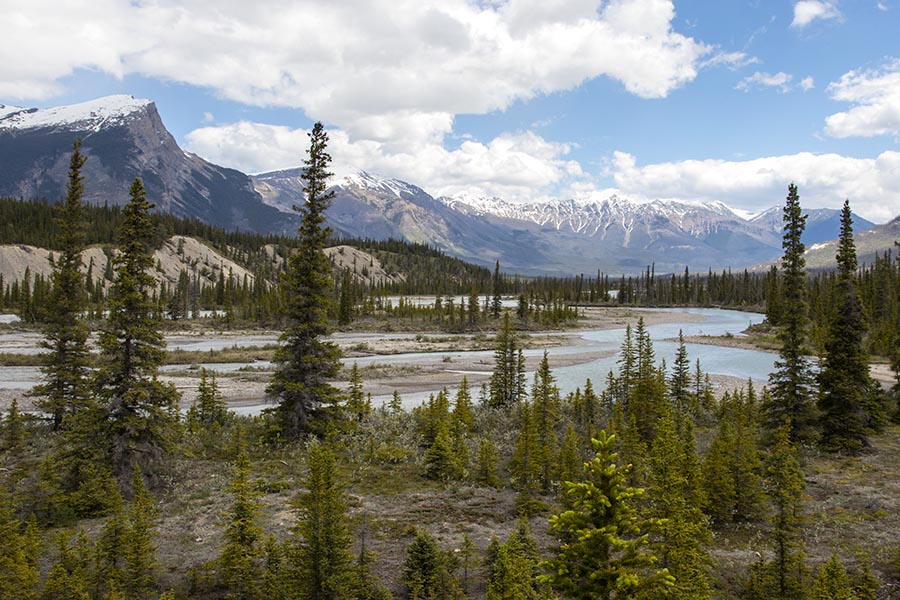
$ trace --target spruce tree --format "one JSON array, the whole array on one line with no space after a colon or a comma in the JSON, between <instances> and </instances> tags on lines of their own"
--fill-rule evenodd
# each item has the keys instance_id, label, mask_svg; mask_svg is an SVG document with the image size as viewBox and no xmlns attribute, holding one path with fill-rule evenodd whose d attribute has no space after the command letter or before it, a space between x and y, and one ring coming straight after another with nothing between
<instances>
[{"instance_id":1,"label":"spruce tree","mask_svg":"<svg viewBox=\"0 0 900 600\"><path fill-rule=\"evenodd\" d=\"M579 446L580 439L571 423L568 423L563 441L560 449L558 461L559 468L558 475L558 481L562 482L571 481L575 481L579 479L583 470L583 462Z\"/></svg>"},{"instance_id":2,"label":"spruce tree","mask_svg":"<svg viewBox=\"0 0 900 600\"><path fill-rule=\"evenodd\" d=\"M135 467L140 466L144 474L155 480L172 445L175 426L175 411L178 395L173 385L162 383L157 377L158 368L163 359L165 343L161 332L154 299L155 281L150 271L153 267L151 242L155 230L148 214L154 206L147 201L142 183L136 178L130 189L130 200L123 209L123 220L118 233L119 249L115 259L116 270L108 301L109 316L100 333L101 366L96 377L97 394L102 410L99 440L105 435L105 457L123 488L128 489ZM91 423L85 422L80 425L90 428Z\"/></svg>"},{"instance_id":3,"label":"spruce tree","mask_svg":"<svg viewBox=\"0 0 900 600\"><path fill-rule=\"evenodd\" d=\"M281 344L275 355L276 371L266 393L278 402L275 412L279 418L282 434L289 439L295 439L306 432L323 430L324 421L335 417L340 394L328 381L338 374L340 352L336 345L321 339L330 331L327 317L330 300L331 266L323 250L331 231L325 224L325 213L335 193L327 191L327 180L332 174L327 170L332 159L326 150L328 137L321 123L317 122L309 135L310 145L302 177L306 183L306 204L293 207L301 213L301 222L298 233L298 247L289 260L286 291L288 326L281 336Z\"/></svg>"},{"instance_id":4,"label":"spruce tree","mask_svg":"<svg viewBox=\"0 0 900 600\"><path fill-rule=\"evenodd\" d=\"M696 404L696 399L690 392L690 364L684 342L683 332L679 329L678 346L669 383L670 394L678 414L690 414L694 419L698 416L699 408Z\"/></svg>"},{"instance_id":5,"label":"spruce tree","mask_svg":"<svg viewBox=\"0 0 900 600\"><path fill-rule=\"evenodd\" d=\"M457 457L449 428L449 423L445 420L441 420L438 425L434 440L425 452L424 461L425 467L424 476L430 479L441 481L457 478L463 469Z\"/></svg>"},{"instance_id":6,"label":"spruce tree","mask_svg":"<svg viewBox=\"0 0 900 600\"><path fill-rule=\"evenodd\" d=\"M235 461L233 477L230 486L233 502L225 532L225 543L219 558L222 580L229 590L229 597L241 600L253 600L260 597L260 582L262 575L259 560L263 555L262 542L263 533L258 523L258 506L248 458L245 450L241 448Z\"/></svg>"},{"instance_id":7,"label":"spruce tree","mask_svg":"<svg viewBox=\"0 0 900 600\"><path fill-rule=\"evenodd\" d=\"M554 550L554 557L541 563L547 574L539 579L555 587L567 598L590 600L609 600L663 592L673 584L673 579L666 569L655 569L656 558L647 548L650 533L658 530L661 524L657 519L640 520L635 506L644 490L626 486L628 468L616 465L617 455L611 451L615 439L601 430L594 441L595 457L585 465L584 481L565 484L568 509L550 518L550 532L561 542Z\"/></svg>"},{"instance_id":8,"label":"spruce tree","mask_svg":"<svg viewBox=\"0 0 900 600\"><path fill-rule=\"evenodd\" d=\"M451 414L453 424L454 434L458 432L463 433L470 431L474 426L474 416L472 408L472 400L467 379L465 375L456 394L453 410Z\"/></svg>"},{"instance_id":9,"label":"spruce tree","mask_svg":"<svg viewBox=\"0 0 900 600\"><path fill-rule=\"evenodd\" d=\"M775 363L775 371L770 375L771 401L763 406L764 420L767 426L773 430L786 423L789 427L792 441L810 441L814 438L815 416L813 397L813 377L806 344L808 320L808 307L806 299L805 247L801 239L807 217L802 214L796 186L791 183L783 212L783 219L782 296L782 316L778 336L781 346L778 359Z\"/></svg>"},{"instance_id":10,"label":"spruce tree","mask_svg":"<svg viewBox=\"0 0 900 600\"><path fill-rule=\"evenodd\" d=\"M201 368L197 399L191 408L199 424L206 426L216 423L220 425L225 425L229 419L227 406L220 391L216 380L215 373L210 374L206 368Z\"/></svg>"},{"instance_id":11,"label":"spruce tree","mask_svg":"<svg viewBox=\"0 0 900 600\"><path fill-rule=\"evenodd\" d=\"M458 600L462 598L462 591L448 564L448 555L441 550L435 540L428 532L418 531L414 539L407 548L407 556L403 566L401 580L407 591L407 597L411 600L426 600L431 599Z\"/></svg>"},{"instance_id":12,"label":"spruce tree","mask_svg":"<svg viewBox=\"0 0 900 600\"><path fill-rule=\"evenodd\" d=\"M508 407L513 405L523 397L525 392L524 373L518 342L507 311L504 315L502 327L497 335L495 351L495 365L490 380L490 386L489 407Z\"/></svg>"},{"instance_id":13,"label":"spruce tree","mask_svg":"<svg viewBox=\"0 0 900 600\"><path fill-rule=\"evenodd\" d=\"M11 401L7 416L3 421L2 438L2 445L0 449L7 450L15 452L21 448L24 441L24 429L23 420L18 408L18 402L15 397Z\"/></svg>"},{"instance_id":14,"label":"spruce tree","mask_svg":"<svg viewBox=\"0 0 900 600\"><path fill-rule=\"evenodd\" d=\"M832 554L828 562L823 565L817 575L810 600L858 600L854 593L845 569L843 565L838 559L836 554Z\"/></svg>"},{"instance_id":15,"label":"spruce tree","mask_svg":"<svg viewBox=\"0 0 900 600\"><path fill-rule=\"evenodd\" d=\"M790 440L787 425L777 429L767 460L767 475L766 484L773 507L772 523L773 527L772 539L774 558L770 563L757 565L754 584L756 594L763 597L775 597L787 600L803 600L805 596L806 574L804 545L800 536L800 516L805 486L802 470L796 458L796 448Z\"/></svg>"},{"instance_id":16,"label":"spruce tree","mask_svg":"<svg viewBox=\"0 0 900 600\"><path fill-rule=\"evenodd\" d=\"M492 297L490 305L490 313L493 318L499 318L502 307L501 294L500 290L501 286L501 278L499 261L496 261L495 268L492 280Z\"/></svg>"},{"instance_id":17,"label":"spruce tree","mask_svg":"<svg viewBox=\"0 0 900 600\"><path fill-rule=\"evenodd\" d=\"M496 446L489 438L482 438L479 443L476 460L475 475L475 480L478 484L490 487L501 487L502 483L497 475L498 453Z\"/></svg>"},{"instance_id":18,"label":"spruce tree","mask_svg":"<svg viewBox=\"0 0 900 600\"><path fill-rule=\"evenodd\" d=\"M856 285L857 258L853 236L851 212L849 202L845 201L841 214L841 229L838 242L837 261L837 281L835 303L825 345L825 352L818 377L822 432L821 444L824 448L831 451L854 452L868 446L866 403L866 396L871 394L872 384L869 374L868 357L864 344L866 329L862 307Z\"/></svg>"},{"instance_id":19,"label":"spruce tree","mask_svg":"<svg viewBox=\"0 0 900 600\"><path fill-rule=\"evenodd\" d=\"M125 580L122 587L128 600L142 600L149 597L156 588L157 573L159 569L154 541L157 512L154 500L144 484L143 477L139 467L135 468L131 489L134 497L126 516L126 532L123 551Z\"/></svg>"},{"instance_id":20,"label":"spruce tree","mask_svg":"<svg viewBox=\"0 0 900 600\"><path fill-rule=\"evenodd\" d=\"M299 520L295 527L296 545L292 553L292 584L302 597L324 600L340 600L347 597L350 589L353 558L351 554L352 537L347 527L347 508L342 489L337 480L337 472L334 455L325 445L317 444L310 448L308 458L309 471L306 483L307 491L301 495L298 502Z\"/></svg>"},{"instance_id":21,"label":"spruce tree","mask_svg":"<svg viewBox=\"0 0 900 600\"><path fill-rule=\"evenodd\" d=\"M514 452L510 466L510 470L515 487L521 491L526 497L531 495L540 479L541 471L538 456L540 450L535 423L534 410L531 404L526 401L519 404L519 431Z\"/></svg>"},{"instance_id":22,"label":"spruce tree","mask_svg":"<svg viewBox=\"0 0 900 600\"><path fill-rule=\"evenodd\" d=\"M125 579L125 547L127 535L127 526L123 500L118 488L114 487L111 491L111 497L108 504L111 508L110 513L100 531L94 550L93 588L97 591L97 595L109 594L114 590L120 591Z\"/></svg>"},{"instance_id":23,"label":"spruce tree","mask_svg":"<svg viewBox=\"0 0 900 600\"><path fill-rule=\"evenodd\" d=\"M660 559L660 566L665 567L675 579L675 584L669 591L670 597L682 600L702 600L710 597L709 566L710 561L706 546L711 542L711 536L706 524L706 519L699 506L692 502L694 495L689 479L693 475L688 471L695 458L687 456L687 451L693 451L693 440L687 445L680 439L675 424L670 416L666 415L660 419L657 425L657 436L651 449L649 460L650 485L647 494L650 506L649 515L661 520L657 553Z\"/></svg>"},{"instance_id":24,"label":"spruce tree","mask_svg":"<svg viewBox=\"0 0 900 600\"><path fill-rule=\"evenodd\" d=\"M538 473L542 487L545 491L549 489L557 470L558 440L556 430L559 419L559 391L555 384L555 380L549 366L548 354L546 350L535 374L534 385L532 389L532 412L537 444L537 452L535 456L535 468Z\"/></svg>"},{"instance_id":25,"label":"spruce tree","mask_svg":"<svg viewBox=\"0 0 900 600\"><path fill-rule=\"evenodd\" d=\"M338 325L343 326L349 325L352 321L353 311L352 281L349 269L344 268L342 275L339 298Z\"/></svg>"},{"instance_id":26,"label":"spruce tree","mask_svg":"<svg viewBox=\"0 0 900 600\"><path fill-rule=\"evenodd\" d=\"M85 213L82 201L84 190L84 179L80 172L87 158L80 152L81 140L76 138L70 162L66 197L56 208L56 222L61 250L54 260L52 277L53 287L48 301L42 346L49 351L49 364L43 368L44 382L33 390L33 394L44 397L34 404L50 416L53 430L61 429L65 417L85 406L90 398L88 386L89 372L88 330L81 317L86 305L85 282L80 270L82 264L81 255L85 245Z\"/></svg>"},{"instance_id":27,"label":"spruce tree","mask_svg":"<svg viewBox=\"0 0 900 600\"><path fill-rule=\"evenodd\" d=\"M536 600L540 597L535 585L533 574L534 564L527 556L523 555L513 543L499 545L496 556L493 562L485 596L485 600Z\"/></svg>"},{"instance_id":28,"label":"spruce tree","mask_svg":"<svg viewBox=\"0 0 900 600\"><path fill-rule=\"evenodd\" d=\"M24 530L21 521L14 516L14 508L11 498L4 489L0 488L0 600L32 600L38 598L38 586L40 582L40 573L38 567L38 557L35 552L34 544L30 543Z\"/></svg>"},{"instance_id":29,"label":"spruce tree","mask_svg":"<svg viewBox=\"0 0 900 600\"><path fill-rule=\"evenodd\" d=\"M47 576L42 595L42 600L90 600L90 562L88 557L89 547L85 533L81 529L78 539L73 545L68 544L72 534L60 534L58 541L57 559Z\"/></svg>"},{"instance_id":30,"label":"spruce tree","mask_svg":"<svg viewBox=\"0 0 900 600\"><path fill-rule=\"evenodd\" d=\"M367 406L362 385L362 378L357 363L354 361L350 374L346 406L351 419L361 423L367 416Z\"/></svg>"}]
</instances>

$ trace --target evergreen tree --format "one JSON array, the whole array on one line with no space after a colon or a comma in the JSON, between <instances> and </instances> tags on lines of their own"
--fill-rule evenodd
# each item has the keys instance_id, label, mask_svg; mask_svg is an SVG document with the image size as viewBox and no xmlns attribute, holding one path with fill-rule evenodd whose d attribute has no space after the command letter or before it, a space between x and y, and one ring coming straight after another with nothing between
<instances>
[{"instance_id":1,"label":"evergreen tree","mask_svg":"<svg viewBox=\"0 0 900 600\"><path fill-rule=\"evenodd\" d=\"M493 318L499 318L502 307L501 294L500 290L501 286L501 279L499 261L496 261L495 268L492 280L492 297L490 307L490 313Z\"/></svg>"},{"instance_id":2,"label":"evergreen tree","mask_svg":"<svg viewBox=\"0 0 900 600\"><path fill-rule=\"evenodd\" d=\"M539 459L537 457L540 452L533 408L531 404L526 401L519 404L519 433L510 467L510 471L516 487L526 495L530 495L534 491L536 484L540 479L541 472Z\"/></svg>"},{"instance_id":3,"label":"evergreen tree","mask_svg":"<svg viewBox=\"0 0 900 600\"><path fill-rule=\"evenodd\" d=\"M201 368L197 397L189 412L189 422L191 415L201 426L207 426L213 423L224 425L229 421L229 416L227 406L218 387L215 374L210 375L206 368Z\"/></svg>"},{"instance_id":4,"label":"evergreen tree","mask_svg":"<svg viewBox=\"0 0 900 600\"><path fill-rule=\"evenodd\" d=\"M22 523L15 517L12 501L4 489L0 488L0 588L0 600L32 600L38 598L38 586L40 582L40 573L38 568L39 546L35 547L34 540L29 541L27 532L23 530Z\"/></svg>"},{"instance_id":5,"label":"evergreen tree","mask_svg":"<svg viewBox=\"0 0 900 600\"><path fill-rule=\"evenodd\" d=\"M18 402L16 398L12 398L8 412L3 424L3 444L1 448L5 450L16 451L20 449L24 441L24 427L22 417L18 409Z\"/></svg>"},{"instance_id":6,"label":"evergreen tree","mask_svg":"<svg viewBox=\"0 0 900 600\"><path fill-rule=\"evenodd\" d=\"M497 475L498 453L496 446L489 438L482 438L479 443L476 461L475 476L476 483L491 487L500 487L502 483Z\"/></svg>"},{"instance_id":7,"label":"evergreen tree","mask_svg":"<svg viewBox=\"0 0 900 600\"><path fill-rule=\"evenodd\" d=\"M524 397L525 392L524 373L524 367L515 332L510 322L508 311L504 315L502 327L497 335L495 354L495 365L490 380L490 386L489 407L506 407L511 406Z\"/></svg>"},{"instance_id":8,"label":"evergreen tree","mask_svg":"<svg viewBox=\"0 0 900 600\"><path fill-rule=\"evenodd\" d=\"M687 447L679 437L673 420L668 415L661 418L657 426L657 436L650 453L650 484L647 494L650 506L650 515L661 520L658 549L661 566L666 568L675 579L675 584L669 591L669 597L685 600L697 600L709 598L710 593L709 576L709 557L706 547L712 539L705 518L699 506L691 502L694 493L690 485L688 470L694 459L686 455L688 450L693 451L693 442Z\"/></svg>"},{"instance_id":9,"label":"evergreen tree","mask_svg":"<svg viewBox=\"0 0 900 600\"><path fill-rule=\"evenodd\" d=\"M857 258L853 237L851 213L849 202L845 201L841 214L841 229L838 243L837 260L837 283L835 305L825 345L825 352L818 377L819 385L819 407L821 412L822 436L821 442L824 448L831 451L855 452L869 445L867 434L866 396L871 394L872 382L869 375L868 356L864 346L866 329L862 307L856 285Z\"/></svg>"},{"instance_id":10,"label":"evergreen tree","mask_svg":"<svg viewBox=\"0 0 900 600\"><path fill-rule=\"evenodd\" d=\"M568 423L563 441L560 450L558 462L559 466L559 475L558 479L560 482L573 481L577 481L581 476L583 469L583 463L579 447L579 437L571 423Z\"/></svg>"},{"instance_id":11,"label":"evergreen tree","mask_svg":"<svg viewBox=\"0 0 900 600\"><path fill-rule=\"evenodd\" d=\"M816 578L812 592L811 600L857 600L844 567L834 553L831 557L820 569Z\"/></svg>"},{"instance_id":12,"label":"evergreen tree","mask_svg":"<svg viewBox=\"0 0 900 600\"><path fill-rule=\"evenodd\" d=\"M719 428L702 466L705 512L717 523L752 520L762 515L764 498L762 476L762 463L758 449L758 427L753 394L737 391L733 395L726 393L721 400Z\"/></svg>"},{"instance_id":13,"label":"evergreen tree","mask_svg":"<svg viewBox=\"0 0 900 600\"><path fill-rule=\"evenodd\" d=\"M88 331L81 317L86 305L85 285L80 270L82 264L81 255L84 245L85 216L82 201L84 190L84 179L80 172L87 158L80 152L81 140L76 138L70 163L66 197L58 206L56 220L61 250L53 262L52 289L46 309L43 347L49 350L49 364L43 368L44 382L33 390L33 394L44 397L34 404L50 416L54 431L62 428L65 416L73 413L88 403L89 352L87 346Z\"/></svg>"},{"instance_id":14,"label":"evergreen tree","mask_svg":"<svg viewBox=\"0 0 900 600\"><path fill-rule=\"evenodd\" d=\"M154 501L144 484L140 467L135 467L132 486L133 500L126 516L126 533L123 545L124 571L125 579L122 587L128 600L142 600L149 597L156 588L156 578L159 567L156 557L156 548L153 541L157 513Z\"/></svg>"},{"instance_id":15,"label":"evergreen tree","mask_svg":"<svg viewBox=\"0 0 900 600\"><path fill-rule=\"evenodd\" d=\"M451 414L453 424L454 434L458 431L463 432L470 431L474 426L474 418L471 395L468 384L467 378L464 376L456 395L453 410Z\"/></svg>"},{"instance_id":16,"label":"evergreen tree","mask_svg":"<svg viewBox=\"0 0 900 600\"><path fill-rule=\"evenodd\" d=\"M353 559L350 552L352 537L347 528L347 508L342 489L337 481L335 458L332 452L320 443L310 448L308 458L309 471L306 484L307 491L298 500L299 519L295 529L297 540L292 559L294 565L292 584L302 597L324 600L340 600L347 597L350 588Z\"/></svg>"},{"instance_id":17,"label":"evergreen tree","mask_svg":"<svg viewBox=\"0 0 900 600\"><path fill-rule=\"evenodd\" d=\"M72 534L60 534L58 541L58 555L55 563L48 574L41 597L44 600L90 600L90 573L89 544L84 530L80 530L77 540L73 545L68 544Z\"/></svg>"},{"instance_id":18,"label":"evergreen tree","mask_svg":"<svg viewBox=\"0 0 900 600\"><path fill-rule=\"evenodd\" d=\"M343 326L349 325L352 321L353 311L352 282L350 271L345 268L342 273L339 300L338 325Z\"/></svg>"},{"instance_id":19,"label":"evergreen tree","mask_svg":"<svg viewBox=\"0 0 900 600\"><path fill-rule=\"evenodd\" d=\"M126 490L138 465L147 476L157 478L164 459L171 446L174 432L176 403L178 395L174 387L158 381L157 370L163 359L165 345L152 296L156 283L150 271L153 266L151 247L153 232L149 212L153 205L148 202L140 179L135 179L130 190L131 199L122 210L124 217L119 233L119 252L115 258L116 270L108 301L109 316L99 336L102 365L96 377L97 394L103 409L100 427L106 438L105 460ZM81 423L90 430L91 422ZM98 432L86 432L90 437Z\"/></svg>"},{"instance_id":20,"label":"evergreen tree","mask_svg":"<svg viewBox=\"0 0 900 600\"><path fill-rule=\"evenodd\" d=\"M94 572L93 586L99 596L116 591L120 592L125 580L125 550L127 534L127 523L122 498L118 488L113 487L109 504L111 508L110 513L102 527L95 545Z\"/></svg>"},{"instance_id":21,"label":"evergreen tree","mask_svg":"<svg viewBox=\"0 0 900 600\"><path fill-rule=\"evenodd\" d=\"M404 563L401 576L401 580L407 591L407 597L411 600L456 600L462 598L462 592L457 581L450 571L448 564L448 557L438 546L436 542L428 532L418 531L414 539L407 548L407 557Z\"/></svg>"},{"instance_id":22,"label":"evergreen tree","mask_svg":"<svg viewBox=\"0 0 900 600\"><path fill-rule=\"evenodd\" d=\"M349 386L347 396L347 410L353 420L361 423L368 415L367 406L362 384L362 378L357 364L355 361L350 371Z\"/></svg>"},{"instance_id":23,"label":"evergreen tree","mask_svg":"<svg viewBox=\"0 0 900 600\"><path fill-rule=\"evenodd\" d=\"M770 563L756 565L751 582L751 590L757 597L780 598L787 600L804 600L806 571L804 546L799 534L802 501L805 484L801 468L796 458L796 448L790 440L786 424L777 430L767 461L767 487L774 511L772 518L773 530L772 537L774 557Z\"/></svg>"},{"instance_id":24,"label":"evergreen tree","mask_svg":"<svg viewBox=\"0 0 900 600\"><path fill-rule=\"evenodd\" d=\"M806 300L805 247L801 240L807 217L802 214L796 186L791 183L783 212L784 229L782 247L784 251L782 259L782 316L778 336L781 346L778 359L775 363L775 371L770 375L771 401L763 406L765 424L773 430L787 423L791 431L792 441L810 441L814 436L815 417L813 399L813 378L810 363L807 357L806 337L808 321L808 306Z\"/></svg>"},{"instance_id":25,"label":"evergreen tree","mask_svg":"<svg viewBox=\"0 0 900 600\"><path fill-rule=\"evenodd\" d=\"M555 556L541 564L548 573L540 579L560 590L565 597L575 599L608 600L633 597L639 594L662 593L673 584L673 579L666 569L657 570L654 566L657 560L648 550L649 533L658 530L661 523L656 519L639 520L634 504L644 491L626 485L628 467L619 467L616 463L617 454L610 452L615 438L601 430L593 444L597 454L585 466L584 481L565 484L569 509L550 518L550 532L559 539L560 545L554 550Z\"/></svg>"},{"instance_id":26,"label":"evergreen tree","mask_svg":"<svg viewBox=\"0 0 900 600\"><path fill-rule=\"evenodd\" d=\"M535 459L535 467L544 490L548 490L556 473L558 442L556 431L559 419L559 392L549 366L548 354L546 350L535 374L534 385L532 389L532 411L537 444Z\"/></svg>"},{"instance_id":27,"label":"evergreen tree","mask_svg":"<svg viewBox=\"0 0 900 600\"><path fill-rule=\"evenodd\" d=\"M302 177L306 183L306 204L294 208L301 213L297 251L290 256L286 290L287 314L290 324L281 337L281 343L274 360L278 367L266 392L280 403L275 411L279 418L283 435L290 439L296 439L303 433L322 429L323 421L335 416L340 393L327 381L338 374L340 352L335 344L320 339L329 332L327 316L330 299L331 268L323 249L331 231L325 224L325 213L335 192L326 192L331 158L326 149L328 137L321 123L316 122L310 135L310 145Z\"/></svg>"},{"instance_id":28,"label":"evergreen tree","mask_svg":"<svg viewBox=\"0 0 900 600\"><path fill-rule=\"evenodd\" d=\"M260 583L262 576L259 560L263 553L261 542L264 534L258 524L258 510L257 495L251 477L250 463L245 450L241 448L236 459L233 476L229 490L233 497L233 504L224 535L226 541L219 558L222 580L229 590L229 597L241 600L253 600L260 597Z\"/></svg>"},{"instance_id":29,"label":"evergreen tree","mask_svg":"<svg viewBox=\"0 0 900 600\"><path fill-rule=\"evenodd\" d=\"M446 420L441 420L438 426L433 443L427 449L424 457L425 469L425 477L435 480L444 481L458 477L462 469L455 452L453 442L449 430L449 425Z\"/></svg>"},{"instance_id":30,"label":"evergreen tree","mask_svg":"<svg viewBox=\"0 0 900 600\"><path fill-rule=\"evenodd\" d=\"M536 589L533 575L534 563L517 548L515 544L508 543L499 545L496 556L492 564L491 575L488 581L485 600L536 600L540 597Z\"/></svg>"},{"instance_id":31,"label":"evergreen tree","mask_svg":"<svg viewBox=\"0 0 900 600\"><path fill-rule=\"evenodd\" d=\"M678 346L669 383L670 393L678 414L689 414L696 419L699 411L696 405L696 399L690 392L690 364L684 342L683 332L679 329Z\"/></svg>"}]
</instances>

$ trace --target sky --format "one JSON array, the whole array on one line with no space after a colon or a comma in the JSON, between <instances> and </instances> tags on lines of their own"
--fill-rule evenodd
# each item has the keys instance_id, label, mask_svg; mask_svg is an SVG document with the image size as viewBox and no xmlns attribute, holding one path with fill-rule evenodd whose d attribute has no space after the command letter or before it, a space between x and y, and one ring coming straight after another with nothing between
<instances>
[{"instance_id":1,"label":"sky","mask_svg":"<svg viewBox=\"0 0 900 600\"><path fill-rule=\"evenodd\" d=\"M797 183L803 207L839 207L848 198L855 213L879 223L900 215L900 0L331 0L0 0L5 39L0 48L0 104L39 107L64 105L122 93L154 100L164 122L182 147L218 164L253 173L299 166L307 149L307 132L317 120L327 125L335 175L364 170L416 184L433 195L497 196L513 202L544 201L553 198L604 199L614 194L635 200L721 201L748 214L783 204L789 182Z\"/></svg>"}]
</instances>

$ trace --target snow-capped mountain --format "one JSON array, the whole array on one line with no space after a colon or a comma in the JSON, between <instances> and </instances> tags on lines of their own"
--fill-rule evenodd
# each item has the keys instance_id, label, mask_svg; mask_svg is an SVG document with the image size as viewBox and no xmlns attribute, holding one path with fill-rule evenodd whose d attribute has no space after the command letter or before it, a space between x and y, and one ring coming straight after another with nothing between
<instances>
[{"instance_id":1,"label":"snow-capped mountain","mask_svg":"<svg viewBox=\"0 0 900 600\"><path fill-rule=\"evenodd\" d=\"M491 224L481 218L456 211L438 201L419 187L400 180L382 177L362 171L339 179L328 189L335 194L327 213L328 223L339 236L378 239L395 238L432 245L452 255L482 264L492 264L497 260L514 267L532 271L551 260L540 248L541 242L529 233ZM302 202L304 185L299 168L260 174L252 177L255 188L267 204L280 210L293 212L291 207Z\"/></svg>"},{"instance_id":2,"label":"snow-capped mountain","mask_svg":"<svg viewBox=\"0 0 900 600\"><path fill-rule=\"evenodd\" d=\"M141 113L149 109L153 102L124 95L114 95L78 104L44 109L30 109L0 105L0 130L23 130L43 128L74 130L86 132L96 132L111 125L126 124L130 121L140 118Z\"/></svg>"},{"instance_id":3,"label":"snow-capped mountain","mask_svg":"<svg viewBox=\"0 0 900 600\"><path fill-rule=\"evenodd\" d=\"M611 227L618 226L625 230L632 230L637 223L665 219L681 229L696 235L707 233L721 221L742 220L728 206L721 202L709 203L690 203L659 200L647 203L637 203L614 195L602 202L573 199L560 200L538 203L510 203L498 198L488 198L464 196L450 198L442 196L441 201L458 211L469 214L486 215L534 222L542 226L566 229L579 234L603 237Z\"/></svg>"},{"instance_id":4,"label":"snow-capped mountain","mask_svg":"<svg viewBox=\"0 0 900 600\"><path fill-rule=\"evenodd\" d=\"M835 239L840 229L840 209L816 208L814 209L803 209L802 213L807 216L806 224L803 235L803 241L807 246ZM758 226L774 232L780 236L783 228L783 207L776 206L768 209L751 218L750 222ZM854 232L858 233L872 228L876 225L852 212L853 226Z\"/></svg>"},{"instance_id":5,"label":"snow-capped mountain","mask_svg":"<svg viewBox=\"0 0 900 600\"><path fill-rule=\"evenodd\" d=\"M637 272L654 262L657 272L738 267L768 261L780 255L780 225L761 215L749 222L723 203L637 202L614 196L604 200L564 199L543 203L517 204L498 199L469 196L436 199L415 184L360 171L333 181L334 200L326 215L337 235L378 239L397 238L429 244L460 258L491 266L499 260L505 270L527 273L566 274L601 270L608 273ZM299 218L292 207L303 203L304 187L300 168L251 176L215 165L182 150L164 126L153 102L125 96L113 96L71 106L35 110L0 104L0 196L63 198L73 139L80 137L88 160L84 168L87 201L124 204L132 179L142 177L150 199L162 210L198 219L214 225L268 233L293 233ZM835 239L838 228L825 218L823 227L832 228L823 239Z\"/></svg>"},{"instance_id":6,"label":"snow-capped mountain","mask_svg":"<svg viewBox=\"0 0 900 600\"><path fill-rule=\"evenodd\" d=\"M723 203L694 203L667 201L634 202L614 195L602 201L570 199L538 203L514 204L495 198L441 198L443 202L458 211L484 218L530 222L543 228L587 238L590 244L584 251L591 255L619 255L629 265L656 255L650 262L674 266L672 259L693 266L706 261L706 266L735 266L771 255L777 248L778 240L772 233L750 224Z\"/></svg>"},{"instance_id":7,"label":"snow-capped mountain","mask_svg":"<svg viewBox=\"0 0 900 600\"><path fill-rule=\"evenodd\" d=\"M82 152L88 157L82 172L85 178L85 197L88 202L119 204L126 202L131 181L136 177L142 178L149 199L161 210L184 216L198 218L209 223L230 229L235 227L262 232L286 232L293 228L292 221L264 203L245 174L214 165L195 155L184 152L164 126L152 101L117 95L74 105L43 109L27 109L5 105L0 110L0 195L25 198L40 197L56 200L64 196L69 160L74 139L82 138Z\"/></svg>"}]
</instances>

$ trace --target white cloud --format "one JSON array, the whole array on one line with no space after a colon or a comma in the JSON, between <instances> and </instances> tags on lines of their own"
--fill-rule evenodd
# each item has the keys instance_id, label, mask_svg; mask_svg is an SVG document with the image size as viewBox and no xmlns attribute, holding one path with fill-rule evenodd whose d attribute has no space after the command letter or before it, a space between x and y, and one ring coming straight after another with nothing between
<instances>
[{"instance_id":1,"label":"white cloud","mask_svg":"<svg viewBox=\"0 0 900 600\"><path fill-rule=\"evenodd\" d=\"M766 157L743 161L710 160L690 160L638 166L636 158L630 154L616 151L607 172L624 195L639 197L706 201L719 200L743 210L755 211L783 203L789 183L795 182L798 186L803 206L811 208L822 207L839 208L844 200L849 199L855 213L877 222L884 222L900 214L900 152L887 151L873 159L861 159L832 154L801 153L790 155Z\"/></svg>"},{"instance_id":2,"label":"white cloud","mask_svg":"<svg viewBox=\"0 0 900 600\"><path fill-rule=\"evenodd\" d=\"M813 76L808 76L804 78L804 79L800 81L799 86L801 90L806 91L811 90L815 88L815 82Z\"/></svg>"},{"instance_id":3,"label":"white cloud","mask_svg":"<svg viewBox=\"0 0 900 600\"><path fill-rule=\"evenodd\" d=\"M790 27L797 28L802 28L808 25L816 19L830 20L831 19L840 19L842 15L835 2L819 0L801 0L794 5L794 16Z\"/></svg>"},{"instance_id":4,"label":"white cloud","mask_svg":"<svg viewBox=\"0 0 900 600\"><path fill-rule=\"evenodd\" d=\"M746 77L739 82L734 88L746 92L756 88L775 88L782 93L788 93L791 89L792 75L782 72L773 74L757 71L751 76Z\"/></svg>"},{"instance_id":5,"label":"white cloud","mask_svg":"<svg viewBox=\"0 0 900 600\"><path fill-rule=\"evenodd\" d=\"M705 60L701 63L701 67L706 68L706 67L725 66L731 70L735 70L753 64L761 62L757 57L751 56L743 52L722 52L716 54Z\"/></svg>"},{"instance_id":6,"label":"white cloud","mask_svg":"<svg viewBox=\"0 0 900 600\"><path fill-rule=\"evenodd\" d=\"M0 94L8 98L46 98L60 92L60 81L78 69L93 69L119 77L134 73L208 88L224 98L254 105L302 108L309 117L338 125L354 138L396 143L428 145L448 132L455 114L500 111L516 100L572 88L589 79L605 76L617 80L631 93L644 98L661 98L695 78L703 61L716 53L712 47L673 30L674 6L671 0L577 0L478 2L467 0L347 0L327 3L316 0L261 0L254 3L204 0L98 0L61 3L51 0L29 0L4 9L6 36L0 52Z\"/></svg>"},{"instance_id":7,"label":"white cloud","mask_svg":"<svg viewBox=\"0 0 900 600\"><path fill-rule=\"evenodd\" d=\"M344 130L329 130L329 151L333 159L333 172L339 177L362 169L397 178L425 187L432 195L451 195L465 192L488 196L501 196L509 200L531 200L550 193L560 184L583 176L579 163L565 158L570 149L567 145L548 141L533 132L503 134L486 143L464 140L456 150L448 150L438 143L421 145L415 152L395 150L388 144L371 140L352 140ZM298 166L308 146L306 130L248 122L241 122L223 126L198 128L186 136L188 149L216 163L250 172L260 172Z\"/></svg>"},{"instance_id":8,"label":"white cloud","mask_svg":"<svg viewBox=\"0 0 900 600\"><path fill-rule=\"evenodd\" d=\"M886 12L890 10L890 6L887 3L883 2L877 2L876 7L881 11Z\"/></svg>"},{"instance_id":9,"label":"white cloud","mask_svg":"<svg viewBox=\"0 0 900 600\"><path fill-rule=\"evenodd\" d=\"M848 111L832 114L826 118L825 132L830 136L839 138L854 137L868 137L900 133L900 59L893 59L876 69L851 71L843 75L840 80L829 85L828 90L833 99L854 104Z\"/></svg>"}]
</instances>

